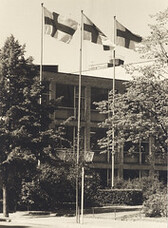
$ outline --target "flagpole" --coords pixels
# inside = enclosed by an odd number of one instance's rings
[[[83,35],[83,10],[81,10],[81,24],[80,33],[81,31],[80,38],[80,55],[79,72],[79,80],[78,97],[78,116],[77,133],[77,157],[76,161],[77,165],[76,185],[76,222],[78,223],[80,222],[79,205],[79,164],[80,146],[80,128],[81,110],[81,84],[82,66],[82,57]]]
[[[43,8],[44,10],[43,5],[43,3],[41,3],[41,55],[40,59],[41,57],[40,62],[40,86],[42,83],[42,77],[43,79],[42,75],[43,77],[42,73],[43,74],[42,70],[43,60],[43,19],[44,15],[43,15],[44,13]],[[42,103],[42,95],[40,92],[39,104],[41,105]],[[38,159],[38,164],[36,165],[40,166],[40,159]],[[39,158],[40,156],[40,151],[39,153]]]
[[[44,14],[43,7],[43,3],[41,3],[41,8],[42,6],[41,10],[42,8],[41,17],[41,52],[40,67],[40,86],[42,82],[42,78],[43,74],[42,76],[43,71],[42,73],[43,59],[43,19],[44,15],[42,14]],[[40,105],[42,102],[42,98],[40,94]]]
[[[81,225],[83,222],[83,218],[84,202],[84,175],[85,171],[84,170],[84,165],[82,168],[82,176],[81,181],[82,179],[81,188]],[[81,10],[81,40],[80,55],[80,76],[81,74],[80,81],[80,89],[81,87],[81,80],[82,74],[81,76],[82,72],[82,53],[83,49],[82,51],[83,45],[83,10]],[[81,101],[81,98],[80,99]]]
[[[114,123],[115,107],[115,48],[113,51],[113,91],[112,89],[113,93],[112,109],[112,119],[113,117],[112,124],[112,165],[111,163],[112,167],[111,180],[111,188],[115,187],[114,186],[114,162],[115,146],[115,132]],[[114,46],[116,42],[116,16],[114,16]]]

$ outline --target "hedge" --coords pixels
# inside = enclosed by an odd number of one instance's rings
[[[116,204],[123,205],[141,205],[143,202],[143,195],[142,190],[138,189],[100,189],[97,196],[97,203],[100,205],[112,205]]]

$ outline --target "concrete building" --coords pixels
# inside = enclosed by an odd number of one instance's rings
[[[105,117],[96,110],[96,107],[93,102],[97,101],[108,100],[108,93],[112,88],[113,80],[112,67],[100,70],[98,75],[96,71],[89,71],[82,74],[82,87],[81,110],[81,139],[83,147],[83,153],[94,152],[93,159],[89,165],[99,173],[102,178],[104,186],[110,185],[111,175],[111,157],[110,153],[102,153],[102,152],[97,143],[97,139],[101,138],[105,135],[106,129],[97,127],[98,125]],[[78,74],[71,74],[58,72],[58,66],[44,66],[43,73],[44,80],[48,82],[49,88],[49,99],[55,99],[60,97],[64,97],[53,116],[53,126],[57,124],[57,126],[70,117],[72,119],[67,123],[65,128],[66,132],[66,136],[74,145],[77,131],[78,89],[79,78]],[[130,178],[141,177],[149,174],[150,168],[148,157],[151,152],[151,142],[141,142],[141,145],[137,147],[137,150],[131,155],[126,152],[128,152],[129,144],[120,147],[115,155],[115,175],[126,179]],[[116,90],[121,93],[124,93],[125,87],[124,82],[130,79],[130,75],[126,75],[121,67],[116,67]],[[162,178],[166,179],[166,169],[167,171],[166,161],[162,159],[156,159],[155,165],[155,169]]]

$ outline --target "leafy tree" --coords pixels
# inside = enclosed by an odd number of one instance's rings
[[[38,69],[33,65],[32,58],[30,57],[26,59],[24,55],[25,53],[25,45],[21,46],[12,34],[6,41],[0,52],[0,139],[1,143],[0,154],[0,163],[1,181],[3,188],[3,211],[5,216],[8,216],[7,203],[7,189],[10,183],[11,177],[14,173],[30,178],[30,170],[37,166],[37,160],[43,161],[51,158],[55,153],[55,149],[59,143],[59,141],[62,137],[62,132],[60,128],[56,130],[49,128],[51,122],[50,115],[54,111],[56,104],[52,101],[47,104],[45,102],[39,103],[40,96],[45,99],[46,86],[39,83]]]
[[[133,79],[126,83],[125,82],[126,90],[124,94],[115,94],[115,115],[112,117],[112,94],[111,92],[109,101],[103,101],[98,104],[98,108],[101,113],[109,113],[108,118],[102,123],[100,125],[108,128],[107,132],[107,136],[99,141],[100,147],[106,148],[112,143],[110,139],[112,138],[112,130],[111,123],[114,122],[115,134],[115,139],[116,145],[126,142],[138,143],[141,140],[153,140],[152,151],[164,156],[167,154],[168,139],[167,135],[168,125],[168,29],[168,8],[164,12],[160,12],[153,17],[156,19],[155,25],[150,25],[151,33],[147,38],[144,38],[142,43],[138,49],[143,58],[150,60],[142,66],[142,64],[135,66],[130,65],[126,67],[126,70],[133,75]]]

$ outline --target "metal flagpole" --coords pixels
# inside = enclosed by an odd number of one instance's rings
[[[79,75],[79,80],[78,97],[78,117],[77,134],[77,161],[76,159],[77,167],[76,184],[76,222],[78,223],[80,222],[79,205],[79,164],[80,146],[80,127],[81,109],[81,83],[82,65],[82,55],[83,33],[83,10],[81,10],[81,26],[80,30],[81,34],[80,41],[80,58]]]
[[[82,168],[82,176],[81,191],[81,224],[83,224],[83,216],[84,212],[83,214],[84,206],[84,184],[85,170],[83,166]]]
[[[112,109],[112,119],[113,117],[112,124],[112,162],[111,166],[112,164],[111,183],[111,188],[115,187],[114,186],[114,162],[115,146],[115,130],[114,123],[115,107],[115,48],[113,51],[113,94]],[[116,16],[114,16],[114,46],[116,42]]]
[[[43,24],[44,18],[43,20],[44,14],[44,12],[43,3],[41,3],[42,10],[41,17],[41,53],[40,68],[40,85],[42,82],[42,73],[43,59],[43,26],[44,22]],[[42,99],[41,94],[40,96],[40,105],[42,101]]]
[[[42,83],[42,79],[43,77],[42,78],[43,74],[42,76],[43,71],[42,73],[43,59],[43,22],[44,18],[43,20],[44,14],[43,2],[42,4],[41,2],[41,10],[42,8],[41,15],[41,52],[40,67],[40,86]],[[40,94],[39,103],[41,106],[42,102],[42,94]],[[38,166],[40,166],[40,159],[38,159]],[[40,156],[40,151],[39,153],[39,158]]]

